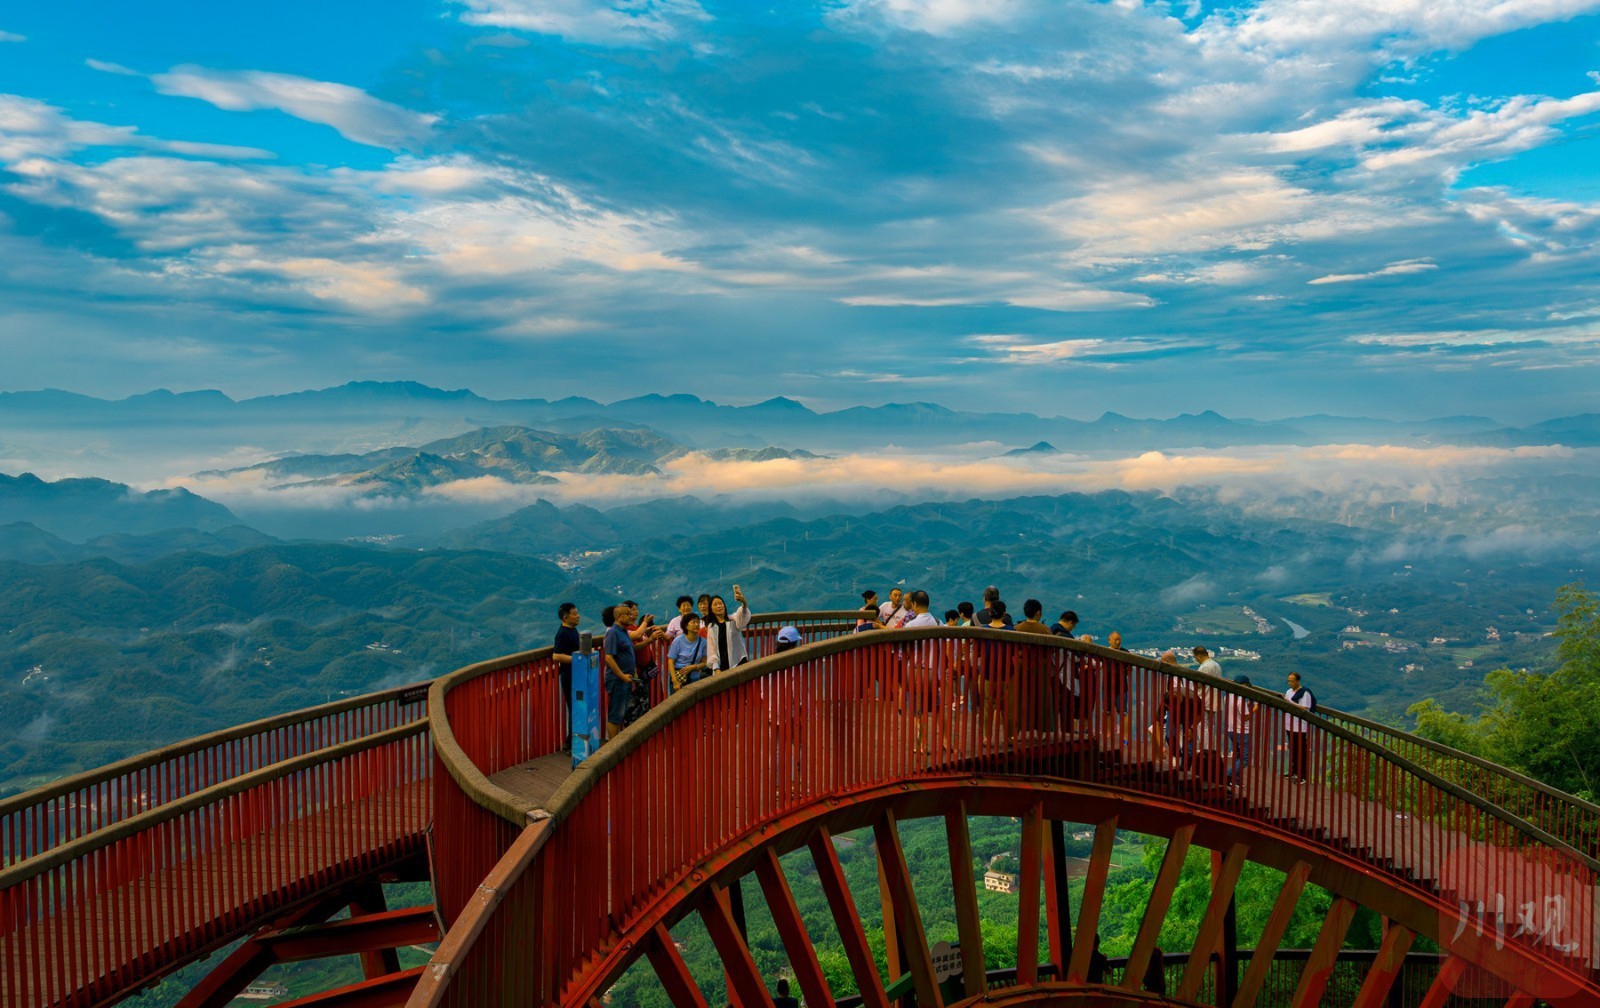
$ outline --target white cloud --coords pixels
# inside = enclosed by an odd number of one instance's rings
[[[857,306],[912,306],[931,307],[1000,304],[1062,312],[1149,307],[1153,302],[1148,296],[1089,284],[1051,278],[1031,269],[987,269],[948,263],[918,267],[849,268],[849,264],[841,262],[837,284],[859,289],[856,293],[837,294],[839,303]]]
[[[1020,5],[1014,0],[843,0],[829,15],[836,21],[876,20],[897,28],[914,30],[934,35],[950,34],[971,26],[1006,21],[1016,13]]]
[[[1423,349],[1439,347],[1495,347],[1537,343],[1545,343],[1570,349],[1582,347],[1600,347],[1600,320],[1584,325],[1558,326],[1543,328],[1515,329],[1447,330],[1419,332],[1371,333],[1351,336],[1352,343],[1403,349]]]
[[[416,112],[375,98],[360,89],[346,85],[285,74],[260,71],[222,71],[185,64],[149,78],[162,94],[197,98],[227,111],[277,110],[309,122],[330,126],[352,142],[390,149],[404,149],[424,142],[438,116]]]
[[[1011,363],[1037,363],[1058,362],[1093,356],[1108,349],[1116,350],[1117,346],[1105,340],[1092,338],[1063,340],[1051,342],[1031,342],[1029,337],[1007,334],[981,334],[968,337],[969,342],[1000,355]]]
[[[1309,280],[1307,284],[1316,285],[1351,282],[1393,275],[1405,275],[1431,271],[1439,268],[1432,260],[1424,258],[1394,262],[1374,271],[1352,274],[1329,274]]]
[[[1040,493],[1088,492],[1105,489],[1172,491],[1185,487],[1219,487],[1235,499],[1303,493],[1370,493],[1375,499],[1437,500],[1462,480],[1485,474],[1519,471],[1518,466],[1581,465],[1600,456],[1600,451],[1549,446],[1510,448],[1355,445],[1267,446],[1179,453],[1151,452],[1129,457],[1091,458],[1074,454],[997,458],[945,453],[853,453],[830,457],[712,462],[696,451],[664,462],[660,475],[556,474],[557,484],[520,484],[489,476],[441,484],[416,497],[365,495],[370,488],[330,485],[274,485],[259,470],[173,479],[167,482],[229,505],[255,507],[393,509],[443,501],[518,506],[543,497],[554,501],[614,504],[659,497],[705,495],[707,466],[715,466],[718,496],[868,498],[886,491],[927,500]]]
[[[677,37],[691,26],[711,19],[696,0],[519,0],[459,0],[467,10],[461,17],[466,23],[507,28],[562,37],[576,42],[634,46]]]
[[[662,272],[689,273],[696,267],[665,250],[680,239],[665,218],[605,210],[589,205],[575,193],[543,177],[520,177],[459,161],[426,163],[409,162],[378,174],[374,184],[385,190],[408,190],[428,198],[389,214],[378,236],[410,250],[411,257],[458,277],[501,277],[542,273],[561,266],[583,264],[618,273]]]
[[[0,94],[0,162],[15,165],[35,159],[61,157],[86,148],[105,147],[133,148],[201,157],[244,160],[272,158],[272,152],[246,147],[166,140],[145,135],[132,126],[115,126],[69,118],[61,109],[35,99],[11,94]]]
[[[1224,40],[1233,45],[1270,54],[1350,50],[1360,45],[1372,46],[1379,60],[1405,59],[1437,51],[1462,51],[1478,41],[1535,25],[1563,21],[1600,8],[1594,0],[1265,0],[1241,13],[1232,9],[1210,15],[1196,35],[1211,43]]]
[[[1079,245],[1074,258],[1085,261],[1223,249],[1248,241],[1267,239],[1286,224],[1313,216],[1318,206],[1312,192],[1285,183],[1269,171],[1248,169],[1217,172],[1197,171],[1176,179],[1132,176],[1093,184],[1088,193],[1045,209],[1040,216],[1064,238]]]
[[[144,76],[137,71],[116,63],[89,58],[85,60],[85,65],[95,70],[122,76]]]
[[[26,36],[2,30],[0,30],[0,43],[9,42],[22,42],[26,41]]]
[[[1433,111],[1422,114],[1416,122],[1390,130],[1392,138],[1407,141],[1403,144],[1380,147],[1362,156],[1362,166],[1374,171],[1435,165],[1447,176],[1473,163],[1497,159],[1549,143],[1560,135],[1555,126],[1563,121],[1600,112],[1600,90],[1564,99],[1519,95],[1506,100],[1493,109],[1475,109],[1460,117]]]
[[[407,282],[400,269],[388,263],[349,261],[320,257],[250,258],[247,251],[244,255],[224,258],[214,267],[221,276],[235,274],[257,274],[281,277],[292,285],[322,300],[335,302],[366,313],[385,313],[413,308],[427,302],[430,298],[426,291]]]
[[[1161,600],[1167,606],[1180,609],[1186,608],[1198,602],[1220,597],[1225,594],[1214,582],[1203,574],[1198,574],[1161,592]]]

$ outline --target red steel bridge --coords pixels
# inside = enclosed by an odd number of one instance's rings
[[[745,900],[760,898],[780,934],[797,992],[808,1006],[1103,1005],[1600,1006],[1600,940],[1595,937],[1600,808],[1468,755],[1335,710],[1306,714],[1273,695],[1088,644],[991,630],[937,628],[852,634],[855,613],[771,613],[752,624],[754,662],[678,692],[572,772],[549,649],[472,665],[434,681],[276,717],[190,740],[0,802],[0,1007],[116,1005],[185,965],[212,958],[181,1008],[225,1005],[273,963],[357,954],[365,980],[284,1003],[296,1006],[598,1006],[629,967],[648,969],[672,1006],[708,1005],[670,929],[695,916],[716,948],[728,1003],[744,1008],[774,1005],[743,928]],[[1016,967],[987,971],[967,817],[1006,816],[1020,820]],[[1119,829],[1165,839],[1165,853],[1130,954],[1098,970],[1092,954]],[[899,824],[923,817],[943,823],[957,930],[956,962],[934,962]],[[1200,747],[1186,759],[1101,713],[1106,691],[1124,682],[1140,728],[1186,694],[1199,695]],[[1210,899],[1185,952],[1154,957],[1186,854],[1210,851]],[[1216,746],[1229,696],[1256,701],[1253,763],[1238,787],[1225,786]],[[1235,885],[1247,861],[1284,873],[1253,948],[1237,947]],[[847,885],[834,837],[871,828],[880,885],[868,894]],[[1333,902],[1311,949],[1279,947],[1305,885],[1328,889]],[[832,933],[803,920],[790,884],[796,852],[827,898]],[[1095,838],[1082,883],[1069,890],[1064,824],[1085,824]],[[1291,728],[1306,727],[1312,767],[1304,784],[1280,776]],[[431,879],[435,905],[389,909],[383,883]],[[1384,918],[1380,948],[1346,950],[1347,929],[1362,906]],[[819,960],[824,949],[848,959],[848,989],[833,990]],[[800,624],[811,644],[771,655],[776,628]],[[886,933],[881,962],[869,945],[862,910],[869,900]],[[436,942],[428,964],[402,970],[397,949]],[[1163,996],[1145,989],[1152,969],[1166,977]]]

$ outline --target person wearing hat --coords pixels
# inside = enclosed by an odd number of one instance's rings
[[[775,654],[791,650],[803,643],[803,637],[795,626],[785,626],[779,630],[776,636]]]

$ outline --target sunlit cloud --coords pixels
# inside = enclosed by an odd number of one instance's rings
[[[308,482],[289,474],[270,476],[260,469],[186,477],[165,482],[231,505],[290,509],[323,508],[386,509],[423,507],[442,502],[517,507],[542,499],[603,506],[625,501],[708,494],[707,474],[715,470],[714,493],[721,499],[870,499],[887,492],[932,500],[1111,490],[1175,492],[1184,488],[1215,488],[1246,496],[1269,497],[1298,493],[1351,492],[1381,487],[1380,498],[1443,499],[1466,478],[1529,465],[1580,465],[1600,459],[1600,450],[1547,446],[1508,448],[1443,446],[1423,448],[1397,445],[1324,445],[1302,448],[1278,446],[1177,453],[1155,451],[1111,458],[1076,454],[998,457],[968,450],[959,452],[847,453],[836,456],[745,461],[717,459],[692,451],[660,463],[660,474],[552,473],[557,483],[520,483],[493,476],[445,482],[415,494],[324,480]]]

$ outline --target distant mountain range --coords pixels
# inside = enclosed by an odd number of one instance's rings
[[[776,444],[830,452],[892,446],[924,448],[991,442],[1018,448],[1045,442],[1064,452],[1213,448],[1258,444],[1298,445],[1341,442],[1515,446],[1558,443],[1573,446],[1600,446],[1600,413],[1563,417],[1516,429],[1477,415],[1410,421],[1316,415],[1266,421],[1225,417],[1211,410],[1160,419],[1139,419],[1109,412],[1093,420],[998,412],[961,412],[921,401],[818,412],[783,396],[747,406],[722,405],[690,395],[650,394],[606,404],[586,398],[492,400],[466,390],[443,390],[412,382],[352,382],[338,387],[237,400],[213,390],[177,394],[161,390],[114,401],[57,390],[0,393],[0,429],[9,443],[0,445],[0,458],[63,445],[110,454],[124,443],[155,452],[146,435],[156,430],[178,443],[217,450],[260,445],[263,455],[292,451],[365,454],[402,444],[423,444],[474,430],[517,426],[571,436],[598,429],[646,429],[677,445],[693,448],[760,448]]]

